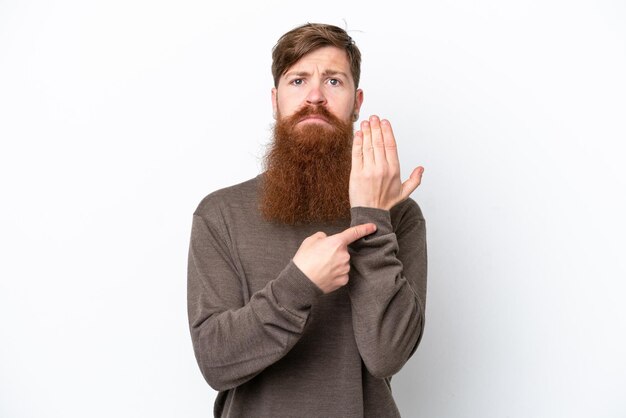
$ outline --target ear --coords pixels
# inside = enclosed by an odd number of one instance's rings
[[[363,102],[363,90],[359,88],[356,92],[355,94],[355,98],[354,113],[357,114],[360,112],[360,108]]]
[[[272,102],[273,114],[274,119],[278,118],[277,117],[277,111],[278,107],[277,102],[277,90],[274,86],[274,88],[272,88],[271,93]]]

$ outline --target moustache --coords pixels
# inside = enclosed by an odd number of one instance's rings
[[[337,126],[343,123],[325,107],[321,105],[309,105],[300,109],[289,118],[289,122],[293,125],[308,117],[314,116],[319,117],[330,123],[332,125]]]

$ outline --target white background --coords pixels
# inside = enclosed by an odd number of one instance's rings
[[[426,167],[422,185],[414,194],[427,220],[429,274],[426,332],[420,348],[391,384],[404,417],[626,417],[626,265],[624,259],[626,185],[624,144],[626,137],[626,3],[615,0],[438,1],[403,3],[391,1],[235,2],[119,0],[109,1],[72,1],[0,0],[0,255],[0,417],[209,417],[215,394],[203,380],[193,356],[186,315],[186,273],[191,214],[201,199],[213,190],[247,180],[260,172],[262,152],[270,137],[271,48],[282,33],[306,21],[331,23],[347,28],[363,52],[362,83],[366,96],[361,116],[376,113],[391,120],[398,140],[404,179],[417,164]]]

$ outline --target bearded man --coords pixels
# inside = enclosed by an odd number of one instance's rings
[[[364,97],[359,85],[361,56],[359,50],[344,29],[324,24],[306,24],[284,34],[273,49],[273,77],[272,102],[275,120],[274,139],[265,156],[265,171],[251,180],[213,192],[202,200],[193,214],[188,270],[188,305],[189,323],[195,355],[204,378],[218,393],[214,406],[214,417],[400,417],[391,390],[391,378],[409,360],[421,340],[424,327],[427,264],[425,222],[418,204],[408,196],[420,185],[423,168],[418,166],[405,182],[401,182],[396,143],[390,123],[375,116],[361,122],[359,131],[352,132]]]

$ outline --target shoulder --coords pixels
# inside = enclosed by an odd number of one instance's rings
[[[258,194],[258,190],[260,179],[260,175],[243,182],[216,190],[210,193],[201,200],[193,214],[199,216],[206,218],[210,218],[217,213],[221,212],[227,207],[247,205],[251,200],[255,200]]]

